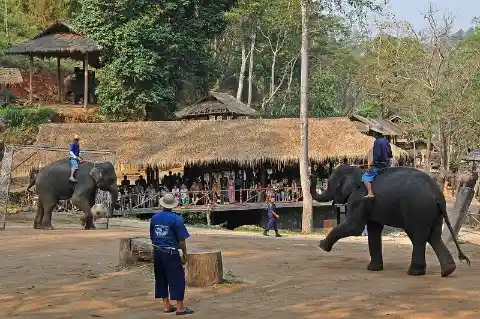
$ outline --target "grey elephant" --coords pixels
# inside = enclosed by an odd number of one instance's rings
[[[69,180],[70,172],[70,165],[68,159],[53,162],[41,169],[37,175],[35,184],[38,197],[37,212],[34,223],[34,229],[54,229],[51,222],[52,212],[60,200],[65,200],[70,199],[72,204],[79,208],[83,211],[84,215],[81,219],[83,226],[87,229],[94,229],[93,220],[91,209],[95,202],[96,191],[99,189],[109,192],[113,201],[109,213],[111,217],[118,195],[117,179],[114,167],[111,163],[95,163],[85,162],[80,164],[76,174],[77,183],[73,183]]]
[[[388,168],[378,175],[372,184],[375,199],[362,198],[366,195],[366,189],[361,181],[364,170],[357,167],[347,167],[341,166],[334,171],[328,181],[328,186],[325,192],[321,194],[316,193],[316,177],[312,175],[310,192],[315,200],[321,202],[333,201],[340,204],[347,204],[347,215],[344,221],[332,229],[324,240],[320,241],[319,247],[325,251],[330,252],[337,241],[345,237],[361,235],[366,224],[368,231],[368,241],[371,260],[367,268],[370,272],[383,270],[382,242],[381,237],[384,225],[404,229],[413,244],[413,252],[408,274],[417,276],[426,274],[425,248],[427,242],[432,246],[440,263],[442,277],[446,277],[455,271],[456,265],[449,251],[441,239],[443,219],[451,233],[459,253],[459,259],[470,263],[469,259],[462,252],[455,237],[447,214],[445,198],[434,180],[426,173],[410,167],[400,167]]]

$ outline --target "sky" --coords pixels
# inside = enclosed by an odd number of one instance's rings
[[[465,31],[473,25],[472,20],[476,15],[480,16],[480,0],[432,0],[431,1],[440,12],[450,11],[453,15],[455,19],[453,29],[455,33],[459,28]],[[421,29],[427,26],[422,14],[419,12],[421,11],[425,12],[429,5],[430,0],[394,0],[390,0],[389,5],[390,11],[395,15],[398,20],[406,20],[413,24],[415,29]]]

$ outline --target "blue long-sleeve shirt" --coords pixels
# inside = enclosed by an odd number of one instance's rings
[[[383,168],[387,166],[389,166],[390,159],[393,158],[390,144],[386,138],[382,137],[381,138],[377,138],[374,143],[373,150],[373,165],[379,168]]]
[[[80,147],[78,143],[71,143],[69,147],[69,153],[70,157],[74,157],[72,155],[76,156],[73,158],[76,158],[80,157]]]

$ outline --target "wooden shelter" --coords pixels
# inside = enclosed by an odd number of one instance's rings
[[[140,167],[155,166],[161,169],[183,166],[228,163],[245,166],[269,162],[277,164],[294,164],[299,162],[300,128],[299,120],[295,118],[285,118],[281,119],[249,119],[233,121],[191,121],[95,123],[41,124],[35,145],[42,146],[62,147],[66,149],[65,154],[54,152],[45,152],[41,154],[43,164],[67,156],[67,148],[73,136],[78,133],[81,138],[80,142],[82,149],[106,149],[117,152],[117,164],[132,165]],[[309,119],[309,155],[312,162],[324,162],[330,159],[334,160],[346,157],[352,160],[363,160],[372,146],[374,139],[357,131],[354,125],[346,118]],[[392,145],[393,154],[397,158],[408,155],[402,150]]]
[[[352,121],[359,131],[370,136],[372,136],[374,132],[378,132],[390,138],[392,143],[396,145],[399,138],[401,138],[403,134],[404,130],[401,126],[387,119],[378,119],[368,118],[361,116],[357,114],[350,115],[350,120]]]
[[[208,95],[193,105],[177,112],[176,111],[176,116],[181,119],[190,120],[215,120],[238,119],[244,119],[256,115],[256,111],[243,103],[230,94],[222,92],[210,91]]]
[[[9,102],[8,98],[8,94],[5,91],[5,87],[10,84],[18,84],[23,82],[23,79],[20,70],[16,68],[0,68],[0,103],[1,105],[10,103]]]
[[[62,58],[68,58],[83,62],[85,75],[84,94],[84,107],[86,108],[88,104],[88,65],[98,69],[101,65],[100,58],[101,47],[92,40],[79,33],[69,24],[62,22],[58,22],[44,30],[32,39],[10,47],[5,54],[16,55],[26,55],[30,57],[30,73],[29,86],[30,90],[29,101],[33,103],[33,90],[32,86],[33,74],[33,57],[46,58],[57,58],[58,86],[59,86],[58,95],[58,99],[60,103],[62,99],[62,82],[60,68],[60,62]]]

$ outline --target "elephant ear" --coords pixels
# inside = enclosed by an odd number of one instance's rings
[[[103,170],[99,167],[95,166],[90,170],[90,174],[97,184],[102,178],[103,176]]]

